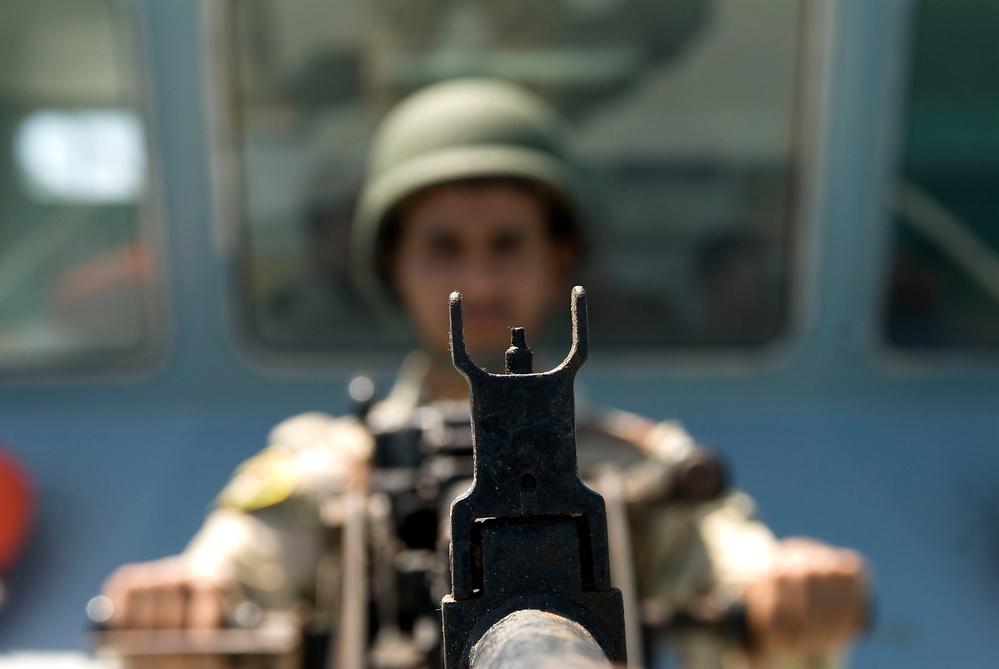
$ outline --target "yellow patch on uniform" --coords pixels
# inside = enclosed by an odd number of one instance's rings
[[[232,479],[219,496],[218,501],[220,506],[243,511],[251,511],[275,505],[287,499],[294,491],[299,483],[300,469],[297,457],[293,453],[271,450],[267,450],[248,460],[238,467]]]

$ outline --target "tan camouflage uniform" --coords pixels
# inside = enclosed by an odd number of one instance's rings
[[[344,491],[359,483],[374,447],[369,431],[355,418],[338,418],[316,412],[291,417],[271,430],[268,448],[242,465],[219,498],[218,505],[183,554],[199,571],[229,576],[244,586],[247,596],[268,608],[286,608],[301,600],[315,602],[336,620],[339,554],[336,546],[337,502]],[[586,474],[609,462],[622,472],[620,480],[638,501],[628,505],[634,584],[643,603],[666,612],[708,602],[720,607],[738,600],[750,581],[769,565],[776,541],[770,531],[754,517],[754,504],[746,494],[733,490],[712,503],[642,505],[640,490],[693,442],[680,425],[669,422],[658,424],[642,445],[627,442],[602,425],[638,418],[615,411],[595,422],[581,417],[578,431],[580,470]],[[428,403],[421,383],[426,361],[415,354],[407,361],[389,397],[373,409],[370,419],[384,426],[402,425],[416,408]],[[748,667],[744,652],[711,633],[687,633],[676,640],[684,667],[695,669]],[[843,665],[842,653],[774,657],[771,666],[782,669],[829,669]],[[612,560],[622,560],[612,541]]]

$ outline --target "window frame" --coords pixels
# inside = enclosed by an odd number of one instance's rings
[[[882,375],[895,378],[946,376],[993,376],[999,373],[999,347],[993,350],[942,346],[938,348],[900,347],[890,341],[887,330],[887,306],[890,299],[890,285],[896,249],[896,219],[901,215],[899,201],[905,183],[903,179],[906,158],[907,140],[914,87],[917,26],[922,0],[908,0],[900,11],[902,26],[897,37],[892,68],[894,87],[890,90],[884,125],[891,130],[885,134],[881,151],[890,157],[888,171],[879,187],[879,207],[873,221],[879,226],[876,255],[878,271],[875,277],[876,289],[872,292],[863,342],[865,356],[870,366]]]
[[[141,121],[141,136],[146,156],[146,183],[135,203],[134,227],[137,239],[148,245],[154,260],[150,276],[139,284],[140,307],[138,313],[145,326],[141,343],[136,347],[15,365],[0,364],[0,380],[54,382],[118,382],[131,383],[153,377],[165,368],[175,339],[167,265],[169,258],[162,201],[163,193],[160,171],[161,152],[157,140],[157,123],[153,105],[155,94],[149,42],[143,9],[136,0],[101,0],[116,22],[113,29],[121,32],[118,39],[122,60],[119,64],[128,79],[129,92],[128,107]]]
[[[804,338],[817,319],[817,261],[824,216],[821,166],[825,152],[826,102],[831,87],[835,9],[826,4],[801,1],[790,109],[791,130],[788,155],[789,182],[785,208],[790,228],[786,320],[779,333],[768,342],[757,347],[721,346],[705,350],[697,347],[646,349],[636,353],[599,349],[589,366],[595,373],[622,373],[630,377],[685,376],[695,373],[703,376],[764,375],[787,367],[801,349]],[[353,349],[347,352],[290,351],[266,344],[254,333],[241,291],[241,253],[247,246],[248,229],[242,217],[242,185],[235,92],[235,34],[231,0],[214,0],[202,4],[204,54],[209,61],[205,84],[215,229],[214,235],[226,261],[226,325],[230,341],[245,364],[264,375],[298,378],[329,378],[363,368],[377,374],[390,374],[398,365],[402,353]]]

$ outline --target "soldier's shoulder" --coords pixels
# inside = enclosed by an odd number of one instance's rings
[[[295,415],[277,424],[269,433],[267,450],[279,450],[297,452],[312,451],[318,449],[326,449],[341,452],[348,451],[358,456],[365,456],[369,447],[367,430],[364,424],[354,416],[337,416],[317,411],[313,411]]]
[[[255,511],[280,504],[294,496],[316,496],[322,488],[333,488],[341,485],[366,466],[372,455],[373,441],[369,431],[360,421],[353,417],[338,417],[320,412],[307,412],[284,420],[271,430],[267,447],[241,464],[217,499],[219,506],[246,512]]]
[[[713,503],[724,495],[730,483],[726,465],[719,453],[698,443],[678,421],[655,421],[629,412],[614,410],[597,413],[579,422],[578,437],[580,470],[591,476],[607,464],[621,470],[626,497],[636,504],[647,505],[671,504],[675,502],[702,504]]]
[[[591,451],[603,455],[603,460],[623,465],[632,464],[643,459],[674,460],[675,453],[684,451],[694,444],[693,438],[678,421],[656,421],[632,412],[616,409],[595,410],[587,407],[580,415],[577,422],[577,442],[581,456]]]

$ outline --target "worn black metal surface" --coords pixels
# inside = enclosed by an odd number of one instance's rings
[[[470,384],[475,476],[471,488],[451,506],[451,567],[452,593],[442,601],[446,668],[467,667],[469,649],[489,627],[513,611],[529,608],[556,613],[582,625],[594,637],[612,663],[626,663],[621,593],[610,585],[606,515],[602,498],[578,479],[575,437],[574,377],[587,355],[586,293],[578,286],[572,290],[573,343],[568,357],[554,370],[534,374],[522,327],[514,329],[505,374],[491,374],[473,363],[464,346],[460,294],[450,296],[452,360]]]

